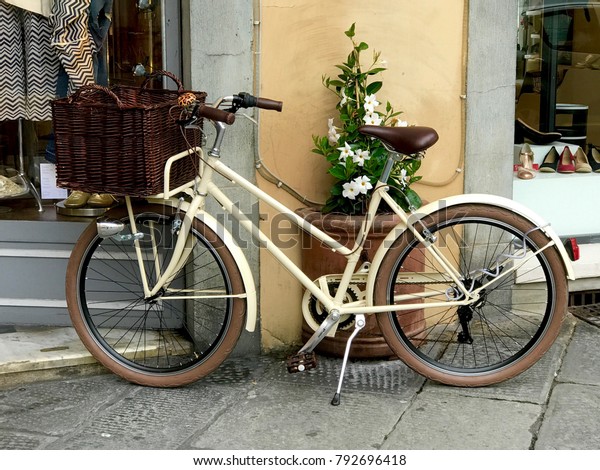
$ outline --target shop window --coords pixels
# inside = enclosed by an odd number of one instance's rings
[[[14,82],[23,83],[21,95],[26,95],[28,75],[27,60],[41,61],[30,42],[37,32],[35,22],[46,23],[48,18],[1,1],[0,21],[10,21],[10,28],[3,24],[0,30],[0,60],[4,66],[0,73],[0,131],[0,213],[35,206],[30,197],[40,187],[40,164],[47,163],[46,150],[52,131],[49,101],[54,97],[53,93],[43,100],[45,108],[44,113],[14,112],[14,93],[8,93],[10,84]],[[105,51],[108,70],[108,83],[137,86],[143,82],[145,72],[167,69],[179,76],[181,71],[180,48],[180,2],[159,0],[114,0],[112,7],[112,22],[106,41]],[[170,79],[162,78],[151,82],[150,86],[156,88],[175,86]],[[20,67],[18,72],[5,70],[7,62]],[[51,33],[48,29],[48,37],[42,40],[48,42]],[[27,56],[31,51],[35,56]]]
[[[563,135],[561,141],[582,147],[587,153],[591,145],[600,146],[600,89],[597,85],[600,81],[600,2],[581,0],[519,0],[519,24],[517,54],[517,91],[516,116],[533,128],[542,132],[557,131]]]

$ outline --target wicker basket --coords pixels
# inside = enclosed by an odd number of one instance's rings
[[[109,88],[94,85],[83,87],[69,97],[52,102],[57,161],[57,186],[89,192],[111,193],[116,195],[147,196],[163,192],[164,164],[169,157],[188,148],[188,143],[193,146],[201,145],[200,129],[186,130],[186,140],[170,112],[177,104],[177,97],[183,90],[181,82],[169,72],[160,72],[150,76],[140,87],[116,86]],[[170,186],[176,187],[194,178],[197,166],[192,157],[178,160],[171,169]],[[178,85],[178,91],[148,89],[149,80],[162,75],[170,76]],[[204,102],[206,93],[195,93],[198,101]],[[176,109],[172,114],[177,115]]]

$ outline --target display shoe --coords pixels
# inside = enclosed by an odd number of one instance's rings
[[[592,169],[588,161],[588,158],[581,148],[578,148],[574,156],[575,168],[575,172],[580,173],[591,173]]]
[[[545,173],[555,173],[557,170],[559,159],[560,157],[555,147],[553,145],[550,150],[546,155],[542,163],[539,168],[539,171]]]
[[[515,132],[514,143],[516,144],[523,143],[526,139],[535,144],[540,145],[545,145],[558,140],[562,139],[562,134],[558,132],[541,132],[533,128],[527,124],[521,119],[517,118],[515,122]]]
[[[575,166],[573,162],[574,158],[568,146],[565,146],[563,152],[561,153],[557,169],[557,172],[562,173],[575,173]]]
[[[536,174],[533,169],[533,152],[530,147],[526,142],[522,147],[519,155],[521,164],[518,169],[517,173],[517,177],[524,180],[529,180],[535,178]]]
[[[104,194],[94,193],[88,199],[87,203],[90,207],[105,208],[112,206],[118,200],[112,195],[108,194]]]
[[[596,172],[600,173],[600,152],[597,147],[591,144],[588,144],[588,157],[589,155],[588,161],[591,167],[593,172]]]
[[[86,205],[90,197],[90,194],[79,190],[75,190],[70,193],[67,199],[63,200],[63,204],[66,208],[70,208],[72,209],[76,208],[80,208]]]

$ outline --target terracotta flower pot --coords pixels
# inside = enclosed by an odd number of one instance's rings
[[[314,279],[326,274],[341,274],[346,264],[346,258],[325,246],[318,240],[303,232],[302,268],[307,275]],[[351,249],[365,216],[353,216],[338,214],[324,214],[309,207],[295,211],[300,215],[317,227]],[[379,329],[375,315],[366,315],[366,325],[353,341],[350,353],[350,357],[358,359],[391,357],[395,355],[388,346]],[[399,223],[400,219],[394,214],[377,215],[367,240],[361,261],[371,261],[386,235]],[[346,330],[338,330],[333,338],[325,337],[317,347],[316,351],[322,354],[338,357],[343,357],[348,338],[354,329],[353,326]],[[410,313],[410,318],[402,319],[422,329],[424,323],[422,309]],[[304,342],[313,334],[313,330],[307,323],[303,322],[302,338]],[[411,269],[418,270],[420,266],[416,266]]]

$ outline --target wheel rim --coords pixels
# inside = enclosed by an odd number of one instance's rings
[[[416,332],[408,332],[411,327],[402,324],[403,313],[389,314],[398,337],[403,342],[410,354],[430,367],[448,374],[476,376],[488,374],[508,367],[528,354],[543,337],[553,315],[556,290],[547,258],[542,253],[533,258],[535,266],[531,263],[491,285],[483,294],[479,303],[468,309],[450,308],[429,314],[430,309],[424,309],[423,328]],[[446,243],[445,253],[456,251],[461,254],[452,258],[455,265],[461,267],[460,271],[464,278],[468,278],[467,273],[477,272],[472,261],[483,259],[480,266],[485,266],[487,271],[492,271],[494,263],[489,261],[499,259],[506,250],[519,244],[518,240],[523,240],[523,232],[510,225],[497,220],[480,217],[464,217],[441,222],[429,230],[437,236],[436,245]],[[413,239],[399,256],[393,268],[387,289],[389,302],[394,302],[396,279],[403,274],[405,264],[410,264],[407,259],[421,243]],[[446,290],[440,284],[437,300],[457,296],[456,291],[447,290],[453,286],[448,282]],[[481,241],[485,239],[498,241],[496,248],[483,250]],[[471,256],[463,256],[469,251],[465,248],[456,250],[466,239],[472,239]],[[459,335],[465,331],[460,321],[461,315],[474,342],[469,344],[468,339]],[[436,272],[434,263],[427,259],[423,259],[424,272]],[[467,225],[471,228],[459,232],[472,235],[459,235],[456,226]],[[527,250],[537,248],[532,240],[527,238]],[[471,283],[472,289],[481,286],[481,281]],[[530,280],[538,278],[544,281],[535,283]],[[504,233],[504,237],[496,235]]]
[[[85,325],[93,339],[107,355],[129,369],[152,375],[176,374],[195,368],[207,361],[223,341],[231,321],[232,299],[225,297],[205,299],[175,299],[186,294],[192,287],[225,295],[232,293],[231,283],[221,258],[215,249],[199,232],[192,228],[191,234],[196,242],[186,265],[171,281],[169,291],[164,291],[148,300],[144,299],[143,288],[133,244],[97,238],[90,244],[80,268],[79,279],[86,279],[79,286],[78,302]],[[136,217],[137,231],[152,233],[158,244],[142,251],[148,278],[155,280],[160,269],[155,263],[156,253],[161,261],[160,266],[165,267],[171,258],[174,239],[170,235],[172,218],[156,214],[141,214]]]

